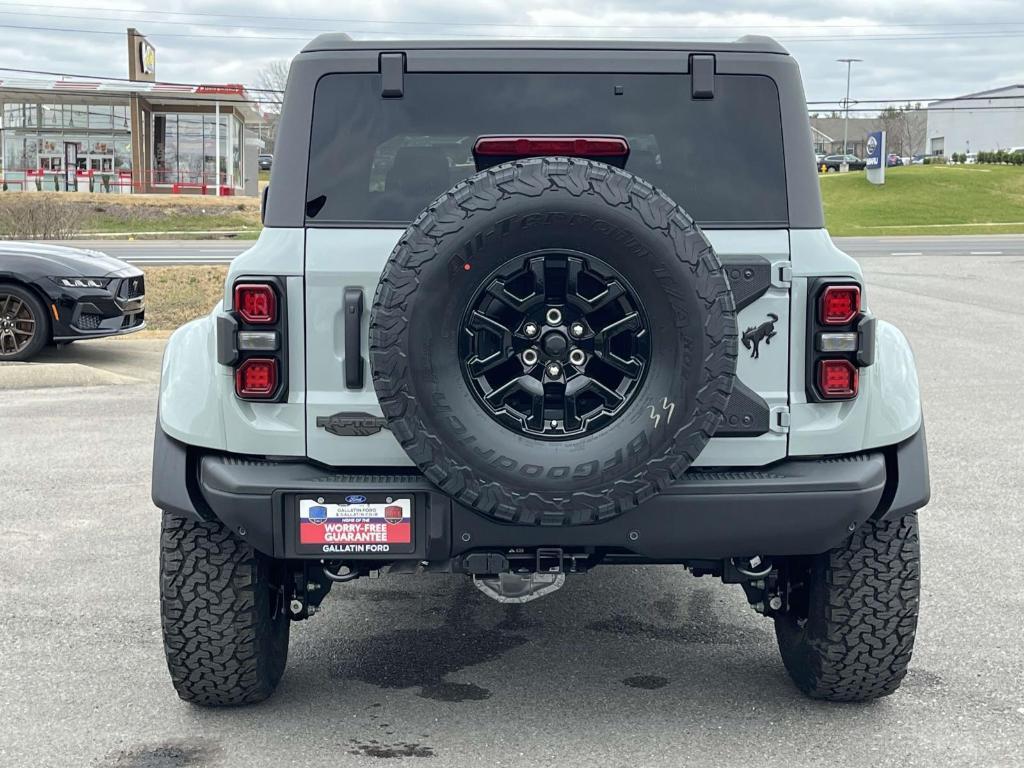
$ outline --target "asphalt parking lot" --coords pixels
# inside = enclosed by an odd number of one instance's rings
[[[869,705],[829,705],[802,699],[783,672],[770,624],[748,608],[740,590],[669,567],[606,569],[573,579],[559,593],[523,607],[500,607],[457,577],[392,577],[337,587],[314,619],[294,626],[288,670],[277,694],[263,705],[210,712],[178,701],[163,666],[157,599],[158,514],[149,501],[150,452],[161,339],[125,339],[74,345],[45,359],[48,366],[80,365],[118,378],[66,379],[86,386],[38,387],[58,372],[12,373],[0,365],[0,764],[7,766],[127,766],[131,768],[414,765],[435,766],[1017,766],[1024,765],[1024,594],[1020,586],[1024,544],[1021,372],[1024,368],[1024,259],[1008,255],[934,259],[924,256],[864,257],[872,311],[900,326],[914,345],[924,394],[934,499],[921,516],[924,582],[918,643],[910,674],[898,694]]]

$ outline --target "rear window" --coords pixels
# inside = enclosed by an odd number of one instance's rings
[[[405,74],[405,96],[397,99],[381,98],[379,74],[332,74],[320,79],[315,93],[307,191],[307,222],[312,225],[384,226],[408,224],[431,200],[475,171],[471,150],[477,137],[487,134],[609,134],[626,136],[631,149],[626,168],[662,188],[704,226],[786,226],[788,217],[779,96],[773,80],[762,76],[718,75],[714,99],[692,100],[688,75],[506,73],[502,74]]]

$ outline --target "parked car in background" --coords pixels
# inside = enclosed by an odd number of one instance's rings
[[[822,162],[825,158],[825,155],[821,153],[815,153],[815,157],[816,165],[820,168]]]
[[[910,156],[903,156],[901,157],[902,165],[907,166],[911,165],[913,160],[914,159]]]
[[[827,172],[839,172],[841,164],[846,163],[851,171],[864,170],[867,162],[851,154],[838,154],[826,156],[820,164],[825,166]]]
[[[273,161],[273,155],[268,153],[258,155],[258,165],[259,169],[268,171],[271,169]]]
[[[920,154],[916,154],[912,156],[911,163],[913,165],[923,165],[925,160],[925,156]]]
[[[964,164],[977,164],[977,153],[966,153],[963,160]]]
[[[145,289],[143,272],[135,267],[96,251],[26,242],[2,242],[0,246],[0,361],[17,361],[31,359],[49,342],[59,343],[131,333],[144,328]]]
[[[889,154],[887,158],[887,167],[893,167],[900,166],[904,165],[903,159],[899,155],[893,154]]]

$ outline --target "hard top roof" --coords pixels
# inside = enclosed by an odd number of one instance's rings
[[[733,42],[697,41],[652,41],[569,39],[554,40],[550,39],[436,40],[352,40],[346,33],[330,33],[320,35],[303,48],[303,53],[331,51],[366,50],[488,50],[528,49],[551,50],[663,50],[668,51],[758,53],[788,55],[788,51],[779,43],[770,37],[749,35],[741,37]]]

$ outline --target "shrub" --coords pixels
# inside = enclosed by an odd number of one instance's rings
[[[11,239],[69,239],[75,236],[81,228],[81,208],[56,196],[20,193],[4,196],[0,201],[0,237]]]

